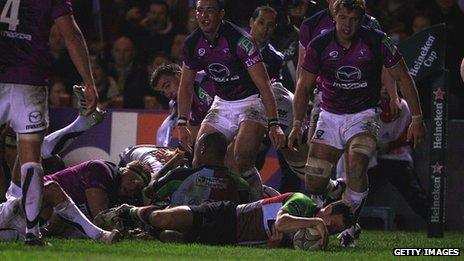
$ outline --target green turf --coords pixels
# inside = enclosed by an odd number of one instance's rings
[[[44,248],[32,247],[27,247],[20,242],[0,242],[0,260],[11,260],[15,261],[22,260],[158,260],[162,259],[181,260],[235,260],[239,259],[260,260],[300,260],[304,259],[319,260],[331,260],[336,259],[353,261],[354,260],[389,260],[395,258],[392,254],[392,249],[396,247],[432,247],[459,248],[464,249],[464,233],[447,233],[444,239],[429,239],[422,233],[363,231],[361,238],[357,243],[356,248],[345,249],[338,246],[338,240],[331,236],[328,250],[324,252],[308,252],[285,249],[264,249],[241,247],[218,247],[198,245],[165,244],[155,241],[141,241],[129,240],[110,245],[99,244],[88,240],[73,240],[51,239],[53,246]]]

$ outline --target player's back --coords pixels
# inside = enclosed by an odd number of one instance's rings
[[[45,85],[51,60],[48,44],[49,35],[51,26],[57,17],[72,13],[70,0],[0,0],[0,8],[1,12],[0,23],[0,82],[34,85]]]
[[[170,198],[170,206],[189,205],[198,205],[207,201],[231,201],[238,204],[242,203],[249,202],[249,188],[246,181],[236,175],[230,173],[228,169],[223,167],[214,167],[207,166],[199,168],[178,168],[171,171],[155,184],[156,196],[159,199]]]

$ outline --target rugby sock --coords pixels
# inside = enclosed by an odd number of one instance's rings
[[[43,158],[48,158],[55,154],[57,154],[62,151],[66,148],[80,135],[91,127],[91,122],[86,116],[79,115],[71,124],[48,135],[44,139],[41,149],[41,153]]]
[[[39,224],[39,215],[41,207],[41,199],[43,187],[43,180],[42,182],[43,171],[42,167],[40,163],[32,162],[26,162],[21,167],[22,198],[22,206],[23,206],[26,218],[26,234],[32,234],[36,236],[36,237],[40,237]]]
[[[260,200],[263,198],[263,194],[262,183],[260,175],[258,170],[254,167],[254,168],[248,170],[242,173],[241,172],[241,177],[245,179],[249,185],[250,189],[250,191],[251,201],[255,201]]]
[[[129,212],[130,217],[135,220],[142,222],[143,224],[151,226],[149,219],[151,213],[153,213],[156,209],[157,211],[157,207],[153,206],[148,206],[144,207],[135,207],[130,209]]]
[[[67,222],[80,230],[87,235],[91,239],[97,240],[104,230],[103,230],[96,226],[90,221],[87,218],[77,207],[73,201],[69,198],[64,201],[58,204],[54,208],[54,212]]]
[[[354,212],[354,217],[355,221],[358,219],[361,209],[368,194],[368,190],[367,190],[363,192],[356,192],[347,187],[343,196],[344,197],[344,201],[349,205],[352,211],[353,214]]]

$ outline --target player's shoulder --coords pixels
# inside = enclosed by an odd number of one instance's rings
[[[253,44],[253,40],[251,36],[248,32],[236,25],[226,20],[223,20],[223,24],[221,25],[220,32],[221,36],[225,37],[229,43],[232,47],[239,46],[249,46]]]
[[[184,42],[186,46],[191,46],[196,44],[196,43],[202,35],[201,29],[199,28],[197,28],[191,33],[186,38]]]
[[[311,16],[312,17],[307,18],[302,22],[301,27],[306,27],[311,30],[315,28],[323,18],[329,15],[328,9],[324,9],[320,11]]]
[[[370,15],[366,14],[365,13],[363,20],[363,25],[374,29],[381,30],[381,27],[379,21],[374,17]]]
[[[309,46],[315,49],[320,52],[328,46],[330,42],[334,39],[335,33],[335,28],[332,28],[315,37],[309,44]]]

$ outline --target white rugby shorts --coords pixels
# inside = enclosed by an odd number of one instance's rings
[[[322,109],[319,116],[316,129],[311,140],[312,142],[319,143],[331,146],[344,151],[346,143],[353,137],[361,133],[365,133],[377,137],[379,129],[379,110],[375,108],[371,108],[357,113],[349,114],[337,114],[331,113]]]
[[[246,121],[252,121],[257,122],[265,126],[267,126],[264,107],[263,103],[260,97],[256,94],[240,100],[232,101],[224,100],[216,96],[211,106],[211,107],[202,123],[213,127],[226,136],[229,141],[232,140],[237,133],[241,122]]]
[[[16,133],[31,133],[45,130],[48,126],[48,118],[47,90],[45,86],[38,86],[18,84],[0,83],[0,125],[10,120],[10,125]]]

